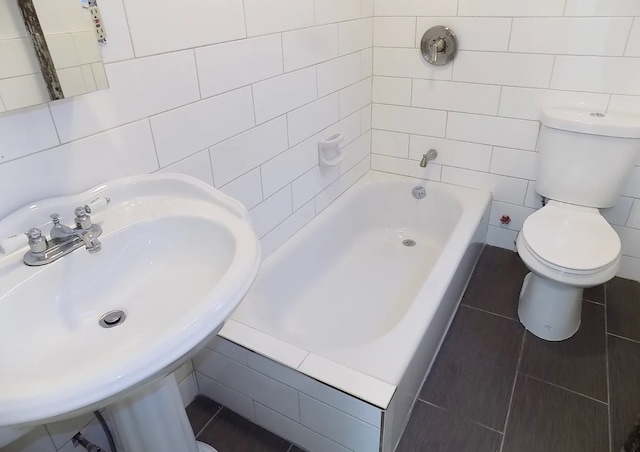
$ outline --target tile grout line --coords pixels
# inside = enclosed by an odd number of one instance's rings
[[[606,402],[604,402],[593,397],[580,393],[576,391],[563,386],[558,385],[534,376],[523,372],[518,372],[522,375],[526,377],[548,385],[568,392],[585,398],[603,405],[607,406],[609,404]]]
[[[637,18],[634,17],[632,21],[631,22],[631,26],[629,30],[629,31],[621,57],[626,57],[626,56],[633,31]]]
[[[500,314],[496,313],[473,306],[465,304],[466,303],[461,303],[461,307],[462,306],[482,312],[501,318],[509,320],[513,322],[521,323],[519,321],[519,320]]]
[[[602,302],[595,301],[583,298],[582,302],[587,302],[593,304],[601,306],[605,306],[606,305]]]
[[[113,61],[115,62],[124,61],[128,61],[133,59],[137,59],[138,57],[136,53],[131,34],[131,29],[130,25],[129,16],[125,2],[122,0],[119,3],[121,4],[127,29],[128,42],[131,46],[131,53],[133,54],[133,58],[128,58],[124,60]]]
[[[553,58],[553,62],[551,71],[551,75],[550,75],[548,84],[546,89],[552,89],[552,84],[554,77],[555,69],[558,57],[558,55],[554,55]]]
[[[604,300],[605,304],[604,313],[604,323],[605,345],[606,372],[607,388],[607,418],[608,434],[609,448],[611,452],[613,452],[612,434],[611,411],[611,391],[610,378],[609,355],[609,346],[608,323],[607,311],[606,307],[607,295],[607,285],[605,284],[603,289],[604,291]]]
[[[513,25],[515,18],[516,17],[512,17],[510,21],[509,33],[508,36],[507,43],[507,47],[506,52],[510,53],[511,47],[511,39],[513,31]]]
[[[620,339],[628,341],[633,343],[640,344],[640,341],[632,339],[622,336],[612,333],[607,333],[608,336],[612,336],[617,338]]]
[[[418,397],[417,400],[418,401],[442,410],[452,415],[457,416],[463,419],[493,432],[503,435],[503,432],[476,421],[475,420],[456,413],[448,409]]]
[[[156,159],[157,167],[156,171],[163,169],[163,167],[160,160],[160,156],[158,152],[158,147],[156,143],[156,139],[155,135],[153,131],[153,127],[151,122],[151,118],[146,118],[144,121],[148,127],[148,128],[153,146],[154,152]],[[199,150],[187,157],[190,157],[202,151],[203,150]]]
[[[50,102],[45,105],[47,105],[47,109],[52,122],[55,133],[58,140],[58,144],[52,147],[47,149],[52,149],[59,146],[62,146],[62,142],[60,136],[51,108],[51,102]],[[27,154],[27,156],[30,155],[34,155],[32,154]],[[1,100],[0,98],[0,102],[1,104]],[[15,160],[17,159],[12,159]],[[11,161],[13,160],[8,160]],[[7,162],[2,162],[5,163]]]
[[[217,415],[221,412],[224,407],[222,404],[215,412],[211,417],[205,424],[197,433],[195,436],[196,436],[196,438],[202,434],[203,432],[209,425]]]
[[[202,89],[200,79],[200,73],[198,67],[198,60],[197,58],[195,49],[193,49],[193,55],[195,71],[197,86],[198,84],[198,91],[200,99],[200,100],[204,99],[202,97]]]
[[[504,447],[509,419],[511,415],[511,411],[519,372],[521,365],[526,337],[526,330],[524,330],[522,336],[522,341],[518,361],[515,372],[513,384],[511,389],[511,393],[509,403],[504,425],[504,431],[499,451],[502,452]]]
[[[209,168],[211,175],[214,188],[215,186],[216,188],[216,183],[214,174],[213,163],[211,156],[211,152],[210,148],[206,148],[206,150],[209,162]]]

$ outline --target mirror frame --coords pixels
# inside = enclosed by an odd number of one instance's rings
[[[26,28],[32,39],[34,48],[49,95],[51,101],[59,100],[65,98],[59,78],[49,49],[46,40],[33,0],[17,0],[18,5]]]

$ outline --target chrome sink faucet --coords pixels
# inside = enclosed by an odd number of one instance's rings
[[[102,234],[102,229],[98,224],[93,224],[89,215],[91,208],[87,206],[75,208],[75,228],[61,224],[59,214],[55,213],[51,215],[53,224],[48,241],[39,228],[32,228],[26,234],[29,239],[30,250],[25,255],[23,261],[27,266],[39,266],[51,263],[83,246],[92,254],[101,250],[101,244],[98,238]]]

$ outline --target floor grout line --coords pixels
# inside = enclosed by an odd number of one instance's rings
[[[211,417],[205,424],[198,432],[195,436],[196,436],[196,438],[202,434],[203,432],[209,425],[217,415],[221,412],[224,407],[224,406],[221,405],[215,412]]]
[[[605,307],[604,312],[604,323],[605,345],[606,372],[607,388],[607,416],[608,436],[610,452],[613,452],[612,432],[611,413],[611,393],[609,361],[609,347],[608,324],[607,310]],[[606,284],[604,287],[604,300],[606,304]]]
[[[607,335],[610,336],[616,337],[616,338],[624,340],[638,344],[640,344],[640,341],[628,338],[628,337],[621,336],[613,333],[607,332]]]
[[[514,322],[518,322],[519,324],[519,320],[500,314],[496,313],[480,308],[462,303],[461,302],[461,306],[462,306],[482,312],[498,317],[513,321]]]
[[[504,433],[496,429],[488,426],[475,420],[459,414],[452,411],[448,409],[431,402],[425,400],[418,397],[417,401],[418,401],[445,411],[461,418],[468,421],[481,427],[499,434],[502,435]]]
[[[606,305],[602,302],[595,301],[586,299],[583,299],[583,302],[586,302],[602,306],[604,306]]]
[[[524,348],[526,337],[526,330],[524,330],[522,336],[522,341],[518,361],[516,368],[513,384],[512,385],[507,414],[505,418],[504,431],[499,451],[502,452],[504,447],[509,419],[511,415],[511,411],[513,403],[514,396],[520,368],[522,361]]]
[[[523,372],[518,372],[522,375],[526,377],[551,386],[568,392],[588,399],[603,405],[608,406],[608,403],[595,398],[568,388],[545,380]]]

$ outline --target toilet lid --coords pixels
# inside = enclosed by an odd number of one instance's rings
[[[616,232],[600,214],[597,209],[579,207],[550,201],[546,206],[530,216],[523,225],[522,233],[531,251],[544,260],[554,265],[571,270],[585,271],[598,269],[608,265],[620,256],[621,248],[621,242]]]

